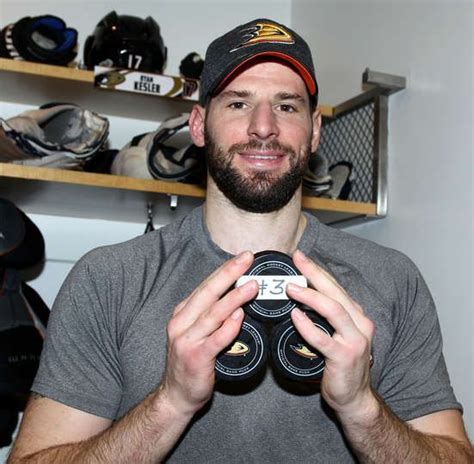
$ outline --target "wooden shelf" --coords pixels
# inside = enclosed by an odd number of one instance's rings
[[[62,79],[85,82],[93,84],[94,80],[94,75],[92,71],[85,70],[69,67],[51,65],[12,59],[0,58],[0,70],[5,71],[9,71],[17,73],[28,74],[39,76]]]
[[[88,83],[92,86],[94,82],[94,72],[70,67],[58,66],[23,61],[0,58],[0,71],[7,71],[15,73],[65,80],[76,82]],[[330,118],[334,117],[335,111],[334,107],[326,105],[320,105],[318,107],[324,117]],[[156,98],[157,96],[149,95],[145,96]]]
[[[66,205],[70,206],[64,214],[73,215],[78,207],[85,206],[85,212],[89,208],[87,204],[89,195],[97,210],[97,217],[110,219],[125,218],[132,221],[142,220],[142,213],[133,218],[122,203],[118,208],[118,212],[113,213],[117,206],[109,203],[115,201],[113,197],[120,197],[120,202],[123,202],[123,191],[134,192],[137,200],[156,201],[159,195],[165,202],[170,195],[177,195],[181,198],[195,198],[201,202],[205,195],[205,190],[199,186],[181,183],[166,182],[149,179],[140,179],[106,174],[102,174],[0,163],[0,194],[7,197],[14,195],[19,206],[31,211],[48,210],[56,214]],[[313,211],[323,222],[331,223],[352,218],[376,215],[376,204],[345,201],[306,196],[303,200],[303,207]],[[136,201],[131,203],[131,208],[137,209]],[[104,189],[111,189],[116,192],[104,193]],[[104,205],[100,206],[101,200],[105,200]],[[87,216],[86,212],[78,215]],[[100,211],[106,209],[106,213]]]
[[[107,174],[92,173],[79,171],[26,166],[4,163],[0,163],[0,176],[29,180],[35,180],[107,188],[114,188],[128,190],[135,190],[145,192],[180,195],[200,198],[204,198],[204,190],[198,186],[190,184],[171,182],[166,182],[150,179],[143,179]]]

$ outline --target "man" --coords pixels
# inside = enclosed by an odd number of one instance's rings
[[[123,244],[94,250],[78,262],[60,291],[49,321],[49,334],[31,399],[10,461],[15,462],[292,462],[471,462],[470,447],[445,368],[436,313],[425,283],[412,263],[403,255],[322,225],[312,216],[301,212],[301,180],[309,154],[317,149],[321,120],[316,104],[318,90],[310,50],[302,38],[285,26],[263,18],[235,28],[209,45],[201,82],[200,104],[191,111],[190,131],[195,144],[206,147],[209,171],[206,203],[178,223]],[[327,357],[321,385],[284,380],[269,367],[262,376],[235,384],[215,383],[215,357],[237,337],[244,317],[242,305],[256,297],[259,288],[254,280],[235,288],[234,283],[250,267],[255,252],[272,249],[288,253],[311,286],[287,285],[288,296],[325,317],[336,330],[332,337],[318,330],[299,308],[292,311],[292,322],[309,345]]]

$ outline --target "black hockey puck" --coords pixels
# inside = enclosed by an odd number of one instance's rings
[[[302,275],[295,266],[290,256],[280,252],[270,250],[257,253],[253,263],[243,276],[239,278],[236,285],[241,285],[245,283],[249,280],[257,280],[259,287],[259,292],[256,298],[243,306],[244,311],[252,317],[261,321],[268,321],[277,322],[285,319],[292,310],[296,307],[296,303],[287,296],[286,291],[286,285],[290,282],[296,283],[301,286],[307,286],[306,278]]]
[[[296,330],[290,318],[274,327],[272,335],[271,352],[275,367],[286,377],[294,380],[305,381],[319,381],[322,377],[325,366],[325,361],[323,355],[306,343]],[[317,327],[332,336],[334,330],[325,319],[318,316],[313,312],[305,312]]]
[[[247,316],[246,316],[243,322],[241,330],[236,339],[224,350],[219,354],[216,360],[215,367],[216,378],[228,381],[237,381],[244,380],[256,374],[266,364],[267,345],[268,343],[265,331],[261,324]]]

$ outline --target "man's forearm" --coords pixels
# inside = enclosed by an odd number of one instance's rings
[[[418,431],[400,419],[385,405],[381,399],[377,398],[377,407],[365,416],[354,419],[346,417],[341,418],[344,431],[355,453],[362,463],[400,463],[407,464],[414,463],[418,464],[453,463],[460,464],[464,463],[471,464],[473,459],[472,449],[455,439],[445,436],[426,434]]]
[[[48,448],[27,456],[21,457],[12,456],[8,463],[46,463],[59,462],[63,464],[80,462],[97,463],[128,463],[132,462],[149,463],[162,461],[177,442],[191,419],[192,415],[186,416],[177,412],[160,390],[159,392],[150,395],[141,403],[107,430],[82,442],[64,444]]]

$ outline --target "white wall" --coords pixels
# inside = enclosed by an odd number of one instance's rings
[[[293,0],[292,24],[295,29],[302,30],[313,48],[323,101],[335,104],[359,92],[362,72],[367,66],[374,70],[407,76],[407,90],[390,97],[389,152],[389,213],[386,219],[351,228],[351,232],[405,252],[417,263],[424,275],[437,303],[445,344],[445,352],[453,385],[458,396],[465,408],[465,421],[472,437],[474,433],[473,316],[474,309],[473,288],[473,135],[473,3],[469,1],[441,1]]]

